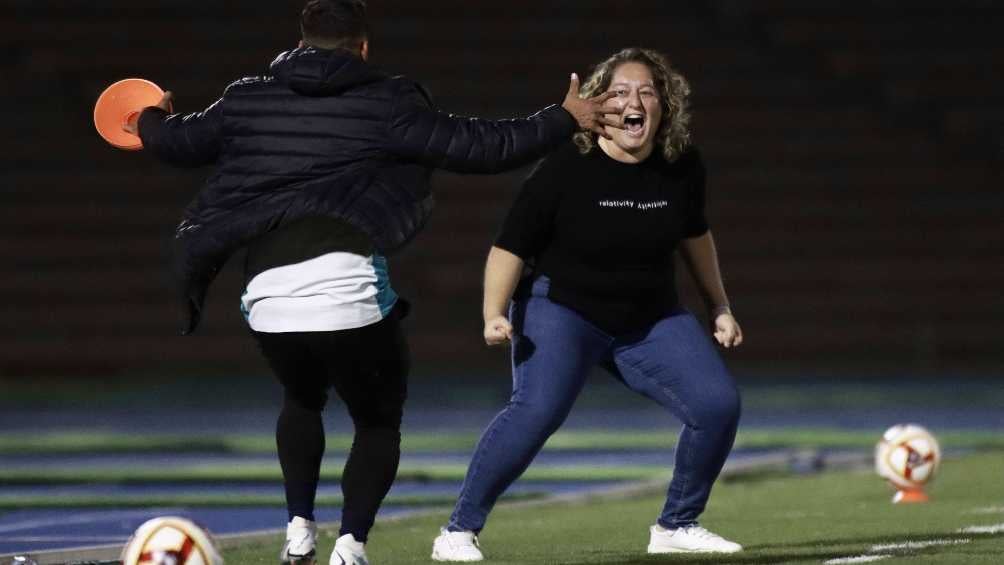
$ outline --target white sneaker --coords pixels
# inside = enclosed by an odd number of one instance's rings
[[[477,536],[472,531],[451,532],[441,528],[440,535],[435,538],[431,558],[436,561],[461,562],[470,562],[481,561],[485,558],[479,548]]]
[[[311,565],[315,564],[316,546],[316,536],[317,528],[315,522],[297,516],[287,525],[286,542],[280,554],[280,565]]]
[[[369,565],[365,552],[365,544],[356,540],[353,535],[350,533],[342,536],[337,539],[330,559],[330,565]]]
[[[697,525],[672,530],[668,530],[657,524],[650,528],[651,535],[648,550],[649,554],[684,552],[688,553],[707,552],[734,553],[742,550],[742,546],[738,544],[727,540]]]

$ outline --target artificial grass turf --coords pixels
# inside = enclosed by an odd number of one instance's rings
[[[206,435],[166,434],[136,434],[98,430],[83,432],[0,433],[0,455],[114,454],[133,453],[181,453],[275,454],[275,438],[269,434],[232,434]],[[798,428],[763,428],[741,429],[736,440],[736,448],[872,448],[882,431],[802,427]],[[579,430],[559,431],[550,438],[545,448],[549,450],[654,450],[670,448],[676,444],[676,429],[654,430]],[[454,451],[468,452],[472,450],[479,434],[471,432],[404,432],[401,449],[406,453],[428,453]],[[988,431],[962,430],[937,430],[937,435],[944,448],[1004,449],[1004,434]],[[331,434],[326,438],[328,453],[348,452],[353,436],[345,434]]]
[[[54,468],[36,469],[0,469],[0,487],[9,486],[108,484],[189,484],[212,483],[247,484],[262,483],[274,484],[282,481],[280,466],[278,462],[271,464],[216,464],[169,467]],[[670,471],[663,466],[635,465],[596,467],[577,465],[531,467],[523,476],[527,480],[552,482],[581,481],[603,482],[652,479],[667,475]],[[467,471],[467,464],[429,464],[399,467],[397,481],[462,481]],[[321,468],[322,481],[340,481],[343,469],[329,465]],[[5,497],[0,493],[0,506]]]
[[[72,495],[59,497],[40,495],[0,495],[0,510],[71,509],[75,508],[100,509],[148,508],[155,507],[220,508],[265,507],[285,507],[286,501],[282,494],[212,494],[173,494],[167,495],[119,494]],[[422,507],[449,505],[456,501],[453,495],[390,495],[384,501],[385,506]],[[317,506],[340,506],[344,500],[340,495],[320,495],[315,498]],[[543,498],[547,494],[543,492],[526,492],[506,496],[511,500],[529,500]]]
[[[960,533],[962,527],[1004,523],[1004,453],[998,451],[946,460],[939,477],[930,489],[931,503],[898,507],[889,503],[892,491],[869,470],[834,472],[803,476],[755,476],[719,481],[702,521],[704,526],[745,545],[746,551],[732,556],[712,555],[645,556],[649,525],[653,522],[663,502],[661,492],[624,499],[603,499],[500,507],[493,513],[480,541],[489,564],[509,565],[602,563],[608,565],[663,563],[818,564],[833,558],[888,554],[883,563],[996,564],[1004,561],[1004,533]],[[431,541],[449,514],[446,510],[430,515],[380,523],[372,531],[367,550],[373,565],[430,563]],[[282,540],[278,537],[246,542],[223,552],[228,563],[271,564]],[[913,550],[895,549],[872,551],[875,545],[933,540],[956,543]],[[337,534],[333,529],[325,529],[319,543],[319,555],[326,560]]]

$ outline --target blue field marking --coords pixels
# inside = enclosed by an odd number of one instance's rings
[[[159,411],[138,411],[134,409],[112,409],[97,413],[92,409],[72,409],[53,411],[8,410],[0,413],[0,428],[7,433],[21,431],[36,433],[45,430],[98,430],[143,433],[229,433],[260,434],[273,433],[279,407],[268,405],[215,410],[175,408],[169,415]],[[987,406],[942,406],[918,403],[913,405],[808,407],[790,406],[785,407],[744,405],[740,428],[791,427],[822,427],[854,430],[883,429],[896,422],[923,421],[928,428],[975,429],[1004,429],[1004,403]],[[674,436],[678,431],[678,422],[663,410],[639,398],[633,407],[601,410],[574,407],[562,430],[625,429],[664,430]],[[501,399],[497,404],[482,408],[465,407],[428,409],[410,401],[404,417],[402,433],[418,431],[482,431],[506,402]],[[325,428],[331,433],[350,433],[353,428],[351,420],[340,406],[324,413]]]
[[[19,553],[109,544],[124,544],[139,525],[155,517],[169,515],[185,517],[220,535],[285,527],[286,513],[284,509],[271,507],[238,509],[190,509],[171,507],[160,507],[141,510],[68,513],[64,510],[11,512],[0,516],[0,554]],[[317,519],[322,522],[337,521],[341,513],[334,508],[318,508]],[[409,512],[413,509],[390,506],[381,509],[380,516],[385,518]]]
[[[266,484],[234,484],[223,482],[203,483],[167,484],[89,485],[58,485],[10,486],[0,489],[0,496],[26,496],[67,497],[88,495],[93,496],[140,496],[207,495],[211,496],[226,495],[240,496],[255,495],[272,495],[280,498],[284,493],[283,485],[278,481]],[[611,481],[530,481],[517,482],[507,493],[516,495],[538,493],[561,494],[578,492],[608,486],[615,483]],[[461,481],[399,481],[394,484],[389,496],[455,496],[460,492]],[[318,496],[334,496],[341,495],[340,483],[322,482],[318,489]]]
[[[73,511],[59,510],[23,510],[0,513],[0,553],[12,553],[71,547],[98,545],[110,543],[124,543],[139,524],[157,515],[177,514],[185,511],[180,508],[161,508],[143,510]],[[88,538],[88,542],[81,542],[80,538]],[[104,541],[93,541],[99,538]]]
[[[71,454],[55,456],[47,454],[35,455],[8,455],[3,457],[4,468],[63,469],[71,467],[81,469],[121,466],[139,466],[167,468],[200,465],[258,464],[279,465],[275,455],[199,453],[136,453],[132,454]],[[673,449],[657,450],[549,450],[545,448],[534,460],[534,466],[588,465],[593,466],[621,466],[625,464],[649,465],[654,464],[673,464]],[[470,450],[459,451],[402,454],[401,467],[416,466],[427,464],[466,465],[470,460]],[[342,467],[345,462],[345,453],[327,454],[323,462],[324,467]]]
[[[270,465],[278,467],[278,461],[275,455],[196,453],[138,453],[134,454],[71,454],[56,456],[47,454],[35,455],[9,455],[1,457],[5,469],[52,470],[72,468],[77,469],[99,469],[119,466],[171,468],[198,465]],[[586,465],[596,467],[612,467],[626,465],[673,465],[673,449],[628,451],[622,450],[545,450],[534,459],[534,466]],[[469,450],[451,452],[402,454],[401,466],[406,467],[432,464],[443,465],[468,465],[471,455]],[[326,468],[342,468],[345,462],[345,453],[326,455],[322,464]]]

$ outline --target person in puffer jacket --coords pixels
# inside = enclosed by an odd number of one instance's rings
[[[340,535],[331,562],[365,563],[364,545],[378,508],[393,482],[399,461],[400,429],[408,369],[408,351],[399,323],[408,307],[390,287],[385,256],[404,246],[423,227],[433,205],[429,173],[437,168],[464,173],[495,173],[524,165],[568,141],[578,129],[605,135],[603,126],[618,127],[603,104],[612,94],[580,100],[575,74],[562,106],[552,105],[527,118],[495,121],[454,116],[435,110],[427,93],[412,79],[389,76],[368,64],[368,28],[365,2],[358,0],[310,0],[301,14],[301,46],[276,57],[267,76],[246,78],[232,83],[219,100],[200,113],[169,114],[171,95],[141,113],[137,129],[145,148],[170,165],[189,167],[215,165],[208,182],[185,211],[175,236],[177,276],[188,316],[183,333],[192,333],[200,319],[206,290],[223,263],[240,247],[248,246],[242,308],[258,344],[285,390],[276,433],[288,508],[287,541],[280,556],[283,563],[312,562],[316,553],[314,503],[325,442],[321,414],[332,386],[346,404],[355,426],[355,439],[341,480],[344,497]]]

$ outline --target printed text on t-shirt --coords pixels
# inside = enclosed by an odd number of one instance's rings
[[[600,207],[615,208],[630,208],[640,210],[646,210],[668,207],[668,201],[666,200],[651,201],[645,202],[637,202],[633,200],[600,200],[598,203]]]

